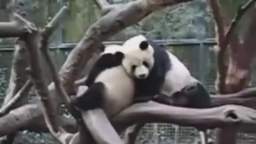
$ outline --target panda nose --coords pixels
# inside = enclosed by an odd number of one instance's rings
[[[146,74],[141,74],[138,76],[141,80],[142,79],[146,78]]]

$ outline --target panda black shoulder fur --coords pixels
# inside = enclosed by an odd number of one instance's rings
[[[135,88],[134,79],[145,79],[149,75],[151,68],[149,65],[153,65],[154,61],[153,54],[153,48],[148,45],[146,41],[141,41],[136,47],[131,48],[127,51],[122,48],[122,46],[114,45],[108,46],[94,65],[90,72],[86,81],[86,85],[90,88],[81,96],[76,98],[73,102],[74,105],[84,110],[93,109],[101,106],[109,117],[115,114],[132,104],[135,93]]]
[[[137,36],[133,37],[128,40],[123,44],[123,48],[127,51],[133,47],[135,47],[142,41],[147,41],[154,51],[154,61],[153,65],[151,70],[149,76],[145,79],[135,79],[136,90],[135,97],[138,101],[143,101],[152,99],[152,96],[156,95],[156,97],[153,97],[153,100],[163,103],[175,105],[187,106],[188,107],[199,108],[210,107],[210,98],[209,94],[202,84],[192,76],[188,70],[180,60],[174,55],[168,51],[163,47],[156,44],[154,42],[142,35]]]

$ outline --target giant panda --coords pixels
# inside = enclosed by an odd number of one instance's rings
[[[161,103],[171,105],[181,106],[195,108],[209,108],[211,103],[209,94],[202,84],[191,75],[189,71],[181,61],[174,55],[168,51],[162,46],[155,44],[151,39],[146,37],[142,35],[138,35],[131,38],[124,43],[122,47],[125,51],[131,51],[130,54],[134,55],[138,55],[138,53],[132,52],[135,47],[142,42],[146,41],[149,46],[153,48],[154,52],[153,56],[154,58],[154,63],[149,63],[152,68],[147,78],[143,79],[139,79],[135,78],[135,90],[134,103],[141,102],[145,102],[151,100]],[[126,130],[124,137],[126,139],[130,137],[129,135],[136,135],[132,132],[136,132],[136,129],[140,129],[144,124],[140,124],[138,125],[134,125],[130,130]],[[200,129],[200,133],[199,133],[202,138],[202,143],[206,143],[207,135],[204,130]]]
[[[127,54],[138,57],[139,53],[135,52],[134,49],[143,42],[145,46],[146,45],[154,49],[153,50],[154,63],[145,63],[148,67],[152,68],[147,78],[143,79],[137,79],[135,76],[135,102],[144,102],[149,100],[153,100],[158,102],[172,105],[185,106],[195,108],[205,108],[210,106],[210,95],[201,83],[192,76],[189,71],[185,66],[176,56],[171,53],[165,48],[156,44],[150,39],[142,35],[137,35],[125,41],[122,47]]]
[[[88,90],[83,94],[72,100],[72,104],[77,107],[84,110],[88,110],[100,107],[102,107],[106,114],[110,117],[114,115],[122,110],[132,104],[135,94],[135,79],[138,80],[147,78],[154,64],[153,48],[145,41],[141,41],[137,46],[129,49],[129,51],[124,51],[123,47],[118,45],[111,45],[105,48],[104,52],[101,55],[92,68],[85,83],[88,87]]]

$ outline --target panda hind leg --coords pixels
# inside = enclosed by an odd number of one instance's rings
[[[105,87],[104,83],[98,82],[96,83],[95,83],[84,93],[79,96],[78,96],[71,101],[71,104],[74,106],[80,108],[78,109],[87,110],[94,109],[100,107],[101,107],[103,100],[104,93]]]

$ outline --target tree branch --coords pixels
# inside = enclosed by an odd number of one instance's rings
[[[31,30],[35,30],[35,26],[31,23],[18,14],[14,12],[13,21],[9,22],[0,22],[0,37],[18,37],[31,32]]]
[[[136,104],[130,107],[123,111],[117,116],[113,120],[114,124],[117,124],[118,127],[128,126],[132,124],[138,123],[161,122],[165,122],[177,124],[185,126],[192,126],[203,129],[208,128],[213,128],[236,127],[241,130],[252,131],[255,129],[256,110],[251,109],[246,107],[233,105],[229,105],[218,107],[206,109],[192,109],[169,106],[153,102],[146,103]]]
[[[248,0],[246,3],[240,6],[235,16],[232,20],[231,24],[230,24],[228,29],[226,33],[225,34],[225,38],[222,45],[224,46],[222,47],[227,47],[230,42],[233,35],[234,35],[235,29],[239,23],[240,21],[240,20],[245,13],[252,7],[253,7],[256,1],[254,0]]]
[[[219,0],[209,0],[210,5],[212,10],[213,15],[216,25],[217,34],[218,46],[217,63],[218,70],[217,77],[217,83],[216,81],[218,91],[221,93],[223,93],[225,88],[225,83],[226,75],[228,67],[227,61],[228,61],[226,54],[226,48],[223,44],[223,42],[225,39],[225,26],[223,13],[221,13],[220,4],[219,5]]]
[[[226,111],[234,111],[235,115],[239,114],[238,119],[240,119],[240,115],[244,120],[245,118],[249,121],[253,119],[255,114],[254,110],[240,106],[225,106],[217,107],[209,109],[191,109],[169,106],[159,104],[151,102],[149,103],[145,103],[134,105],[124,111],[114,118],[113,123],[119,128],[125,127],[129,125],[134,123],[147,122],[165,122],[178,124],[188,126],[202,126],[204,128],[223,127],[237,125],[243,127],[242,131],[251,132],[255,132],[254,124],[252,125],[243,120],[236,122],[232,121],[232,119],[225,119],[224,115]],[[7,115],[0,118],[0,136],[18,131],[20,129],[31,129],[36,131],[40,130],[45,129],[44,123],[42,120],[42,112],[37,104],[33,104],[20,107],[14,110]],[[68,124],[67,127],[75,127],[73,121],[72,124]],[[230,97],[234,96],[240,96],[234,93],[234,95],[230,95]],[[219,96],[219,98],[226,97],[224,96]],[[245,128],[243,123],[245,122],[246,126]],[[18,123],[13,121],[18,120]],[[37,124],[40,128],[36,127]],[[70,123],[65,121],[64,123]],[[242,122],[241,126],[239,123]],[[241,99],[243,98],[241,94]],[[219,99],[220,101],[223,99]],[[194,115],[191,117],[189,116]]]
[[[60,117],[58,114],[56,107],[55,97],[49,95],[53,93],[49,93],[48,89],[43,79],[42,71],[42,67],[39,62],[40,52],[39,50],[41,45],[40,45],[42,38],[41,32],[35,31],[34,32],[30,34],[25,37],[25,41],[27,45],[27,48],[30,54],[30,56],[31,76],[32,80],[36,89],[37,95],[40,96],[43,107],[42,108],[43,115],[47,126],[52,135],[63,144],[68,144],[74,135],[65,131],[60,124]]]
[[[53,134],[58,132],[59,125],[58,124],[57,115],[56,109],[52,108],[54,104],[52,104],[54,101],[50,99],[49,93],[46,85],[43,79],[42,71],[43,71],[39,61],[40,54],[39,52],[39,48],[41,41],[42,38],[39,32],[38,31],[34,31],[34,32],[30,34],[25,37],[26,46],[30,56],[29,55],[29,59],[31,70],[31,76],[32,82],[33,82],[37,92],[37,95],[41,97],[42,102],[43,106],[43,113],[47,124],[49,128],[49,129]]]
[[[237,66],[234,63],[233,59],[234,53],[238,53],[235,50],[237,46],[239,43],[238,39],[235,34],[235,30],[237,26],[240,21],[241,17],[245,14],[248,9],[254,5],[255,0],[249,0],[249,1],[240,7],[236,15],[233,19],[225,35],[223,34],[224,30],[224,25],[219,25],[221,24],[217,23],[223,20],[220,15],[221,14],[218,15],[219,9],[215,10],[213,14],[218,16],[219,16],[219,20],[215,18],[217,25],[219,40],[219,49],[217,57],[218,67],[218,75],[217,79],[218,91],[221,93],[225,93],[237,91],[244,87],[248,81],[246,79],[248,74],[246,70],[242,69],[238,69],[233,65]],[[219,138],[218,139],[218,143],[221,144],[231,143],[235,143],[235,131],[230,133],[226,133],[230,130],[229,129],[225,129],[222,131],[221,129],[218,133]],[[239,101],[233,98],[228,100],[229,102],[236,103],[241,103],[246,104],[252,106],[254,106],[250,100],[250,99]],[[229,59],[228,52],[227,52],[229,43],[230,44],[232,48],[231,55],[231,59]],[[216,7],[219,8],[219,4],[215,4]],[[216,2],[214,3],[218,3],[217,0],[210,0]],[[233,73],[237,73],[232,75],[232,71],[233,69]],[[234,77],[237,77],[234,79],[230,79]],[[231,81],[233,80],[240,80],[238,81]],[[240,57],[239,59],[244,59]]]
[[[95,0],[96,3],[100,9],[104,11],[108,9],[110,6],[111,8],[111,4],[106,0]]]
[[[94,139],[97,143],[98,144],[123,144],[123,143],[120,137],[113,127],[108,118],[102,109],[93,109],[95,110],[90,110],[83,112],[82,113],[83,120],[90,133]]]
[[[40,109],[40,105],[37,100],[34,104],[27,104],[23,106],[21,106],[12,110],[7,114],[1,117],[0,118],[0,137],[6,135],[11,134],[17,132],[21,130],[28,130],[36,132],[49,132],[44,120],[41,108]],[[66,131],[74,133],[77,132],[77,125],[75,121],[73,119],[65,117],[61,117],[60,122],[60,123]]]
[[[59,23],[63,17],[64,17],[68,10],[69,6],[68,2],[67,4],[64,5],[55,15],[49,23],[48,22],[44,29],[44,32],[43,32],[45,36],[45,37],[49,37],[52,33],[57,27],[59,24]]]
[[[4,115],[10,111],[13,107],[23,96],[27,95],[30,90],[32,86],[32,83],[29,79],[25,84],[15,95],[16,96],[14,96],[1,107],[0,112],[0,117]]]
[[[25,43],[22,41],[18,39],[17,41],[16,39],[15,50],[13,56],[11,72],[9,82],[8,88],[6,92],[6,95],[4,101],[4,106],[18,91],[19,90],[20,90],[27,80],[28,79],[27,75],[26,68],[28,65],[28,54],[25,48]]]
[[[209,0],[210,4],[213,11],[213,15],[216,22],[217,27],[217,31],[219,46],[220,49],[219,49],[217,57],[218,65],[218,76],[217,80],[218,88],[221,93],[226,93],[226,80],[228,68],[228,58],[227,50],[232,38],[234,38],[234,33],[236,28],[242,17],[247,11],[249,9],[254,5],[255,1],[256,0],[250,0],[248,1],[244,4],[240,6],[237,12],[230,25],[228,27],[226,32],[225,30],[225,26],[226,28],[224,21],[223,14],[221,14],[220,5],[218,1],[219,0]]]
[[[37,129],[34,124],[41,120],[43,119],[41,111],[38,105],[36,104],[30,104],[28,105],[22,106],[12,111],[8,114],[0,118],[0,136],[2,136],[14,133],[20,130],[28,129],[32,130],[36,130]]]
[[[256,96],[255,98],[256,92],[256,88],[248,88],[246,89],[245,89],[236,93],[221,95],[213,95],[211,98],[211,104],[214,108],[214,106],[219,106],[229,104],[235,104],[244,106],[252,108],[256,108],[255,102],[256,104]]]
[[[54,87],[52,83],[50,86],[52,85],[51,89],[50,90],[50,95],[59,96],[59,97],[65,104],[69,110],[70,113],[76,118],[80,117],[79,116],[78,112],[70,105],[70,98],[67,93],[63,86],[63,85],[56,70],[55,66],[48,52],[48,37],[45,35],[42,36],[44,36],[41,42],[41,49],[42,55],[44,58],[46,62],[49,67],[54,85]],[[55,104],[54,108],[58,109],[58,104]],[[54,94],[55,90],[57,93],[58,94]],[[46,32],[47,31],[43,31],[43,34]]]

